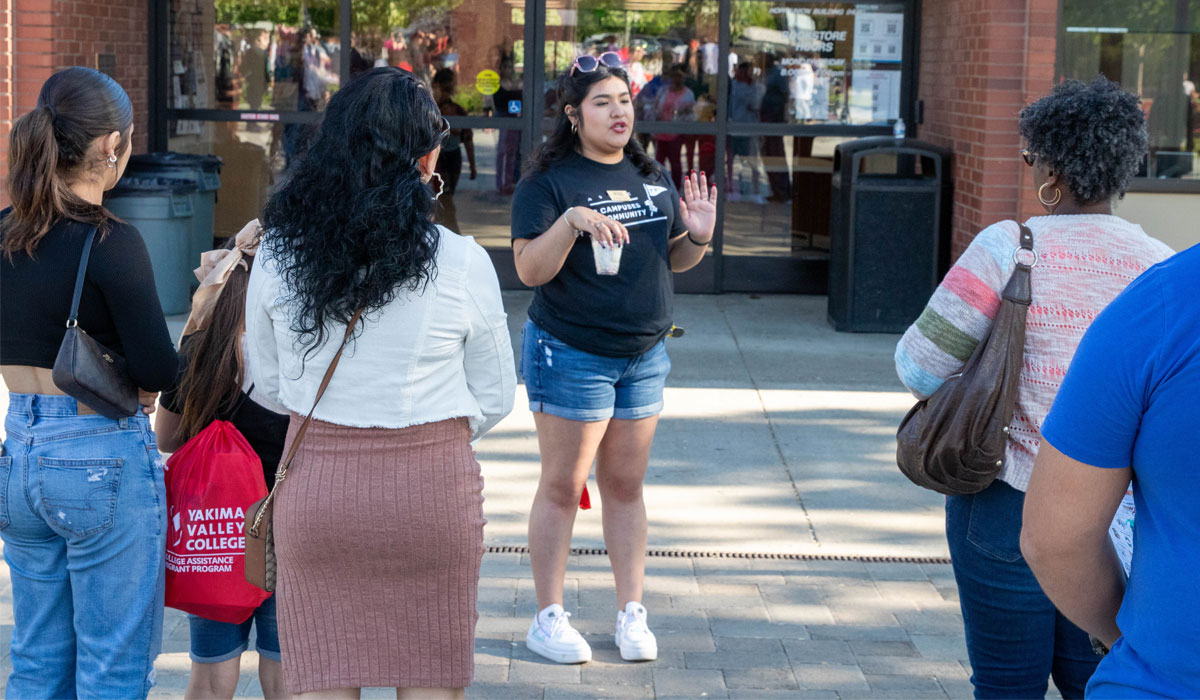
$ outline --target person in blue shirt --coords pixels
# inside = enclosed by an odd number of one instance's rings
[[[1067,617],[1111,648],[1087,686],[1087,698],[1200,697],[1200,400],[1200,295],[1200,246],[1195,246],[1146,271],[1105,309],[1085,334],[1043,428],[1043,442],[1025,501],[1021,549],[1047,595]],[[1131,572],[1128,582],[1108,534],[1109,524],[1131,480],[1136,508]]]

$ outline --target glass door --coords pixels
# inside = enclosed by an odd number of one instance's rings
[[[908,114],[909,3],[805,2],[765,0],[732,3],[729,27],[726,153],[723,161],[725,206],[721,285],[724,290],[823,293],[827,285],[833,160],[835,146],[851,138],[890,133],[895,120]]]

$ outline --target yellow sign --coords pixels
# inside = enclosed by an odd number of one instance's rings
[[[478,92],[485,95],[493,95],[498,92],[500,83],[500,77],[497,72],[486,68],[478,73],[475,80],[475,85]]]

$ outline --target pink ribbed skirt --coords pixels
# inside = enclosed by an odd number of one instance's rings
[[[482,476],[469,441],[470,431],[466,419],[454,419],[400,429],[354,428],[314,420],[277,497],[274,528],[278,565],[278,619],[285,684],[291,693],[354,687],[467,687],[473,678],[477,594],[483,546]],[[288,435],[289,446],[302,419],[293,414]]]

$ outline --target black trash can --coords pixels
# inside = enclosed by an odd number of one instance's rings
[[[189,255],[192,227],[193,201],[198,188],[194,181],[184,179],[126,176],[105,197],[104,204],[113,214],[137,228],[145,242],[152,264],[157,292],[165,315],[185,314],[189,310],[192,281],[196,280],[192,270],[199,264],[191,262]]]
[[[889,137],[871,137],[843,143],[835,151],[831,208],[831,241],[828,298],[828,320],[836,330],[856,332],[902,332],[918,317],[948,266],[951,210],[950,151],[927,142]]]
[[[162,177],[191,180],[198,186],[193,198],[192,230],[189,238],[188,263],[193,268],[199,265],[201,254],[214,248],[214,228],[216,195],[221,185],[220,176],[222,160],[219,156],[171,152],[158,152],[131,156],[126,174],[137,177]]]

